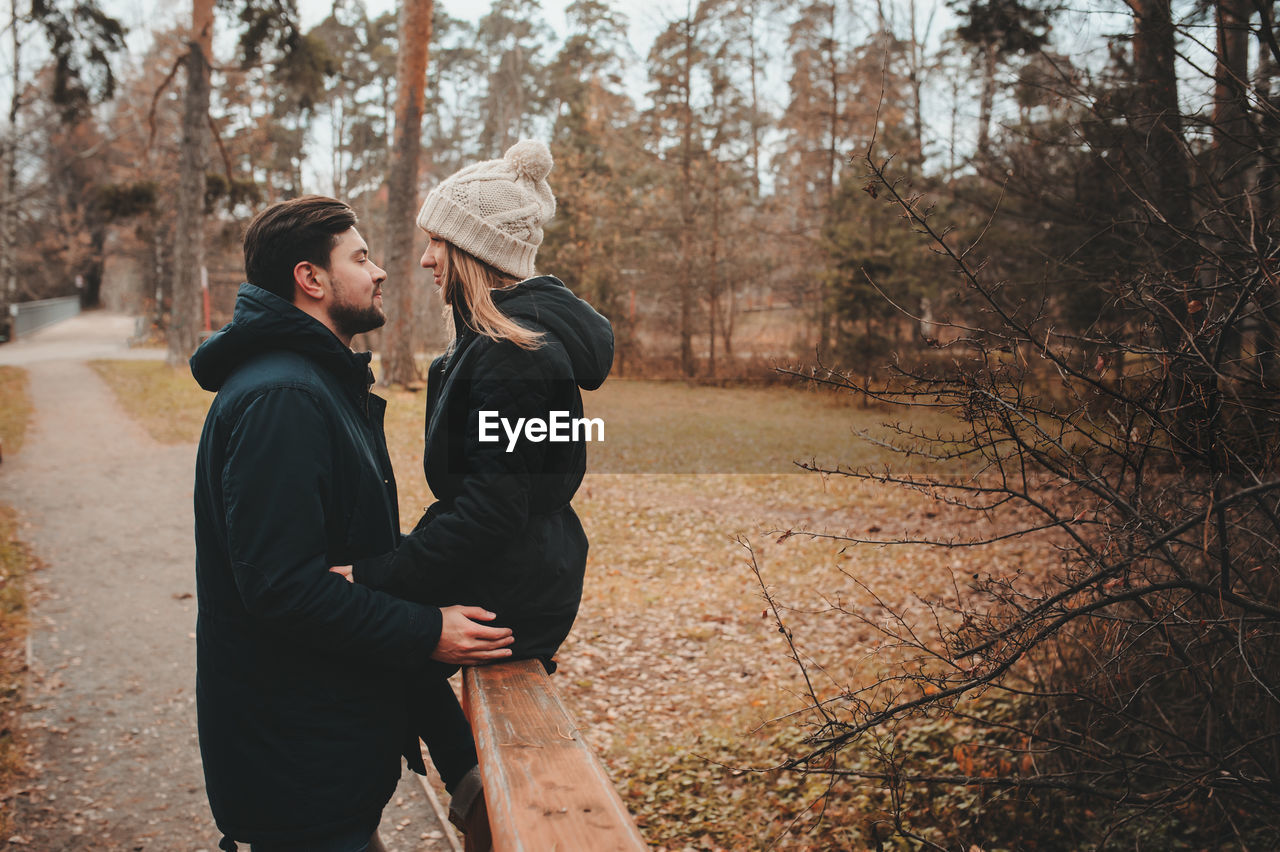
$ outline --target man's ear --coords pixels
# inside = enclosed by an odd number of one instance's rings
[[[307,297],[318,301],[323,299],[325,292],[323,277],[324,270],[313,263],[308,261],[302,261],[295,265],[293,272],[293,277],[296,290]]]

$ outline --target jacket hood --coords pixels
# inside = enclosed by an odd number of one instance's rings
[[[552,276],[542,276],[522,282],[509,290],[492,291],[494,301],[506,315],[516,320],[527,319],[548,330],[560,340],[568,353],[577,384],[584,390],[595,390],[605,381],[611,367],[614,351],[614,335],[609,321],[586,302],[573,294],[563,282]]]
[[[371,353],[354,353],[321,323],[279,296],[252,284],[244,283],[239,287],[232,321],[210,337],[194,353],[189,362],[193,375],[203,389],[216,392],[240,365],[263,352],[284,350],[298,352],[336,374],[342,380],[366,388],[373,381],[370,367]]]

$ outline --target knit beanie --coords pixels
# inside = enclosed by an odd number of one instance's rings
[[[522,140],[511,147],[501,159],[486,161],[466,167],[446,179],[429,193],[417,217],[418,226],[504,272],[522,279],[533,276],[535,255],[543,239],[543,225],[555,214],[555,198],[546,180],[554,162],[546,144],[532,140]]]

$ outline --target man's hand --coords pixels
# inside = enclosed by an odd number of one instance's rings
[[[338,574],[343,577],[349,582],[354,582],[353,575],[353,565],[344,565],[342,566],[333,566],[329,568],[330,572]]]
[[[442,617],[441,637],[431,656],[436,661],[453,665],[473,665],[511,657],[510,646],[514,640],[510,628],[489,627],[477,622],[494,620],[496,615],[479,607],[463,606],[449,606],[441,609]]]

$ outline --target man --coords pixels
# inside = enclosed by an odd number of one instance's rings
[[[198,602],[197,691],[200,743],[210,805],[228,851],[247,840],[255,852],[356,852],[375,848],[380,813],[398,783],[401,751],[417,748],[404,695],[432,660],[457,666],[508,657],[511,631],[479,624],[494,617],[478,607],[423,607],[348,583],[328,568],[394,549],[399,537],[396,489],[383,431],[384,401],[371,393],[370,353],[352,353],[351,338],[384,324],[381,289],[386,274],[372,262],[351,208],[333,199],[309,196],[273,206],[254,219],[244,239],[246,282],[239,290],[233,321],[202,345],[190,362],[200,386],[217,393],[200,438],[195,485]]]

